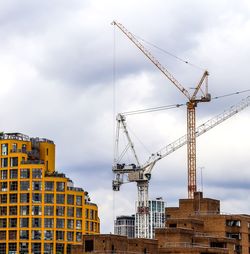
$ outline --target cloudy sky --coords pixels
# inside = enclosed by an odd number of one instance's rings
[[[209,90],[213,97],[250,89],[249,78],[250,38],[250,4],[248,0],[203,0],[148,0],[140,1],[128,0],[124,1],[114,0],[50,0],[36,1],[0,0],[0,81],[1,85],[0,102],[1,130],[7,132],[21,132],[33,137],[45,137],[55,141],[57,148],[57,170],[66,173],[76,184],[89,192],[93,202],[98,204],[102,226],[101,231],[105,233],[113,231],[113,218],[118,215],[134,213],[134,202],[137,196],[135,184],[127,184],[122,187],[120,192],[114,193],[111,188],[115,116],[118,112],[175,104],[185,103],[186,99],[145,57],[120,31],[111,25],[112,20],[119,21],[137,36],[193,64],[188,65],[146,43],[146,45],[156,57],[175,77],[190,92],[202,75],[202,68],[209,71]],[[204,191],[204,196],[221,200],[222,211],[229,213],[250,213],[250,201],[249,194],[250,178],[249,163],[250,139],[249,128],[250,124],[249,109],[245,110],[199,138],[197,142],[197,161],[198,189]],[[128,117],[127,121],[139,156],[143,164],[149,155],[186,133],[186,110],[184,106],[176,109]],[[168,206],[178,206],[178,199],[187,197],[187,181],[186,148],[181,148],[158,163],[154,168],[150,185],[150,198],[162,196]],[[198,105],[197,112],[197,124],[204,122],[250,94],[242,93]]]

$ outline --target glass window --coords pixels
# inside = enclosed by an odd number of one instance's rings
[[[67,228],[69,229],[73,229],[74,227],[74,220],[72,219],[68,219],[67,222]]]
[[[11,169],[10,172],[10,179],[17,179],[18,177],[18,170],[16,169]]]
[[[41,227],[41,218],[32,218],[32,227]]]
[[[12,149],[11,152],[17,152],[17,143],[13,143],[12,145]]]
[[[1,164],[2,168],[8,167],[8,158],[2,158],[1,160]]]
[[[53,243],[44,243],[44,252],[47,253],[53,253]],[[44,239],[47,240],[53,240],[51,239]]]
[[[20,184],[20,189],[21,191],[25,190],[29,190],[30,188],[30,182],[28,181],[21,181]]]
[[[39,230],[32,230],[32,240],[41,240],[41,231]]]
[[[39,193],[33,193],[32,196],[32,202],[35,203],[41,203],[42,199],[42,195]]]
[[[68,232],[67,233],[67,241],[74,241],[74,232],[70,232],[72,231]]]
[[[18,165],[18,157],[11,157],[10,160],[10,167],[17,167]]]
[[[1,153],[3,156],[8,155],[8,144],[2,144],[1,146],[1,150],[2,152]]]
[[[47,228],[53,228],[53,224],[54,220],[53,218],[45,218],[44,221],[44,227]]]
[[[2,170],[1,173],[1,178],[2,180],[6,180],[8,177],[8,171],[6,170]]]
[[[20,253],[28,253],[29,251],[29,243],[25,242],[20,242],[20,246],[19,244],[20,248],[19,251],[20,249]]]
[[[40,169],[35,168],[33,169],[32,170],[32,178],[42,178],[42,170]]]
[[[52,206],[45,206],[44,209],[44,214],[48,216],[53,216],[54,214],[54,207]]]
[[[82,208],[76,208],[76,217],[81,218],[82,216]]]
[[[41,206],[32,206],[32,215],[41,215],[42,214],[42,210]]]
[[[53,240],[53,231],[49,230],[45,230],[44,233],[44,240]],[[53,253],[52,251],[51,253]]]
[[[29,201],[29,193],[23,193],[21,194],[20,195],[20,202],[23,203],[28,203]]]
[[[47,182],[46,180],[45,185],[45,190],[48,191],[53,191],[54,189],[54,182],[50,181]]]
[[[29,226],[29,218],[20,218],[20,227],[23,228],[28,228]]]
[[[6,240],[6,231],[1,230],[0,233],[0,240]],[[1,253],[1,252],[0,251],[0,253]]]
[[[81,232],[76,232],[76,240],[77,242],[81,242],[82,240],[82,236]]]
[[[20,239],[23,240],[28,240],[29,238],[29,231],[27,230],[20,230]]]
[[[64,215],[65,211],[64,213],[65,209],[63,206],[57,206],[56,209],[56,215],[59,216],[64,216]]]
[[[29,206],[20,206],[20,215],[29,215]]]
[[[60,191],[64,191],[65,189],[65,183],[63,182],[57,182],[57,189],[55,190]]]
[[[25,179],[25,178],[29,178],[30,176],[30,170],[28,169],[21,169],[20,174],[20,178]]]
[[[76,220],[76,229],[82,229],[82,221],[80,220]]]
[[[7,219],[2,219],[1,217],[0,222],[0,228],[6,228],[7,224]]]
[[[56,231],[56,240],[64,240],[64,231]]]
[[[9,221],[9,227],[17,227],[17,218],[10,218]]]
[[[9,253],[16,253],[17,249],[17,244],[15,243],[9,243]]]
[[[10,184],[10,191],[17,191],[18,189],[18,182],[16,181],[11,181]]]
[[[38,191],[42,190],[42,182],[38,181],[33,181],[32,184],[32,190],[34,190]]]
[[[22,144],[22,153],[26,153],[27,146],[25,145],[27,144]]]
[[[81,206],[82,204],[82,196],[76,196],[76,205]]]
[[[56,195],[57,203],[58,204],[64,204],[64,200],[65,196],[64,194],[58,194]]]
[[[41,253],[41,243],[38,243],[34,242],[36,243],[32,243],[32,253]]]
[[[74,205],[74,195],[67,195],[67,204]]]
[[[67,210],[67,216],[70,217],[74,217],[74,207],[68,207]]]
[[[17,238],[17,231],[15,230],[9,230],[9,240],[16,240]]]
[[[59,228],[64,228],[64,219],[56,219],[56,227]]]
[[[7,215],[7,206],[1,206],[0,209],[0,216],[4,216]]]
[[[0,194],[0,204],[8,203],[7,202],[7,194]]]
[[[9,206],[9,215],[17,215],[17,206]]]
[[[54,194],[52,194],[46,193],[44,197],[45,201],[44,199],[44,203],[51,204],[55,203],[54,202]]]
[[[1,182],[0,185],[0,190],[3,191],[7,191],[8,189],[8,182]]]

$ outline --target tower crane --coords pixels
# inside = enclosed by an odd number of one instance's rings
[[[188,175],[188,198],[194,198],[194,193],[197,189],[196,184],[196,137],[195,133],[196,125],[195,109],[196,109],[198,103],[203,102],[208,102],[211,100],[211,96],[208,92],[208,86],[207,79],[209,74],[207,70],[205,70],[200,80],[196,86],[193,93],[194,94],[190,94],[182,85],[147,49],[136,39],[134,35],[130,32],[120,23],[113,21],[112,24],[116,26],[135,44],[137,48],[141,50],[144,55],[172,82],[188,100],[187,105],[187,153]],[[197,95],[200,91],[202,95],[199,99]]]
[[[118,113],[117,118],[116,143],[116,150],[113,167],[112,169],[115,175],[115,179],[113,181],[113,191],[119,191],[121,185],[125,183],[124,176],[126,176],[129,182],[137,182],[138,191],[137,212],[138,216],[137,229],[136,236],[140,238],[149,238],[149,232],[148,195],[148,187],[151,176],[152,170],[156,162],[164,158],[175,151],[188,143],[188,136],[187,134],[181,137],[173,142],[169,144],[150,156],[148,160],[144,164],[140,164],[133,144],[129,134],[127,130],[126,123],[126,119],[124,115]],[[220,114],[212,118],[196,128],[195,132],[195,136],[198,137],[231,117],[236,114],[243,110],[250,105],[250,95],[239,103],[231,107]],[[121,160],[128,149],[132,150],[136,163],[127,165],[121,163]],[[125,148],[119,156],[118,152],[120,130],[123,130],[127,138],[128,142]]]

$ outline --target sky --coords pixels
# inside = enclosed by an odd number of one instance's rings
[[[144,44],[159,61],[189,92],[197,84],[205,68],[209,71],[209,88],[212,98],[250,89],[249,78],[250,40],[250,3],[246,0],[203,0],[146,0],[142,1],[96,0],[45,0],[41,1],[25,0],[0,0],[0,104],[1,132],[20,132],[33,137],[43,137],[53,140],[56,145],[56,168],[73,180],[76,186],[88,191],[92,201],[98,205],[102,233],[113,232],[113,221],[116,215],[129,215],[134,213],[137,191],[135,183],[124,184],[119,192],[112,192],[115,126],[116,113],[165,105],[186,104],[186,98],[118,29],[111,25],[113,20],[122,23],[127,29],[138,37],[170,53],[166,54],[149,44]],[[249,194],[250,178],[249,163],[250,139],[249,128],[250,124],[249,107],[197,139],[197,178],[198,190],[203,190],[204,196],[221,200],[221,211],[227,213],[250,213],[250,201]],[[142,163],[146,161],[149,155],[182,136],[186,133],[186,108],[184,107],[127,117],[127,123],[138,155]],[[179,198],[187,198],[187,175],[186,150],[184,146],[157,163],[153,170],[149,188],[150,198],[163,197],[167,206],[177,206]],[[197,126],[250,95],[245,92],[235,95],[214,99],[208,103],[200,103],[197,108]],[[186,64],[178,59],[186,60],[191,64]]]

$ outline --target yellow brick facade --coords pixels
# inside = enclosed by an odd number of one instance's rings
[[[63,174],[55,171],[55,144],[51,140],[36,138],[29,138],[28,136],[18,133],[0,133],[0,159],[1,163],[0,168],[0,254],[30,253],[65,254],[71,253],[72,245],[78,244],[82,244],[82,234],[99,234],[100,230],[100,224],[97,205],[90,203],[87,192],[80,188],[75,188],[72,181]]]

